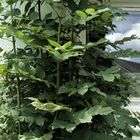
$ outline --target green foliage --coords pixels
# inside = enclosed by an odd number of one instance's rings
[[[132,140],[132,136],[138,133],[133,129],[140,124],[136,116],[123,107],[129,104],[129,98],[133,90],[130,82],[122,73],[119,67],[113,64],[113,60],[119,57],[128,56],[139,56],[140,53],[130,50],[120,50],[119,46],[132,39],[137,39],[133,36],[112,43],[105,39],[105,35],[114,29],[113,20],[117,15],[121,16],[123,12],[118,9],[85,0],[34,0],[4,0],[0,2],[1,23],[0,28],[0,37],[10,39],[13,44],[13,49],[9,51],[5,52],[1,48],[0,50],[3,54],[4,62],[0,66],[0,73],[1,77],[0,88],[0,140],[55,140],[59,139],[70,140],[103,140]],[[80,42],[80,33],[87,31],[86,43]],[[106,52],[106,48],[109,45],[120,51]],[[18,46],[17,40],[21,42],[23,46]],[[6,7],[3,7],[3,2]]]
[[[120,78],[120,73],[119,75],[120,68],[116,67],[112,66],[114,67],[108,68],[108,69],[104,71],[100,71],[99,74],[99,76],[102,76],[105,81],[112,82],[116,79],[114,78]]]
[[[30,97],[29,99],[33,101],[31,104],[37,109],[38,109],[50,112],[50,113],[57,112],[57,111],[64,110],[71,111],[71,109],[63,105],[62,107],[62,105],[58,105],[53,103],[41,103],[38,99]]]

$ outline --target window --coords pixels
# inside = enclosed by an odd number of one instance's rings
[[[134,9],[138,11],[140,11],[139,7],[140,9],[140,1],[138,0],[109,0],[112,5],[117,6],[124,9],[128,10],[129,9],[133,11],[134,11]]]
[[[119,21],[115,22],[115,24],[117,27],[115,31],[105,37],[108,39],[112,42],[117,41],[115,40],[119,40],[125,37],[128,37],[132,35],[138,35],[136,36],[140,37],[140,12],[133,11],[132,13],[132,11],[128,11],[128,15],[125,16],[125,20],[120,22]],[[138,39],[128,42],[121,46],[122,50],[123,49],[131,48],[131,49],[140,51],[140,40]],[[140,58],[123,58],[126,60],[132,61],[138,63],[140,63]],[[137,69],[134,71],[139,72],[140,72],[140,69]]]
[[[110,0],[112,5],[122,8],[128,12],[128,16],[127,14],[125,17],[126,20],[119,22],[115,22],[115,24],[117,27],[114,33],[112,33],[106,36],[109,40],[114,41],[122,38],[127,36],[131,36],[132,34],[136,34],[139,38],[140,36],[140,0]],[[122,68],[123,66],[135,79],[136,77],[136,89],[139,93],[140,91],[140,58],[123,58],[119,60],[118,59],[119,66],[120,64]],[[133,40],[133,41],[125,43],[122,47],[122,49],[130,48],[136,50],[140,51],[140,40]],[[140,109],[140,98],[138,97],[136,98],[131,98],[131,103],[128,109],[135,111],[139,111]],[[140,138],[140,137],[133,137],[133,140],[139,140]],[[140,92],[139,95],[137,96],[140,96]]]
[[[117,40],[119,40],[123,38],[123,37],[127,37],[133,35],[138,35],[136,36],[140,37],[140,1],[138,0],[132,0],[134,1],[128,0],[110,0],[110,3],[114,6],[116,6],[122,8],[128,12],[128,16],[127,14],[125,17],[126,20],[120,22],[118,21],[113,23],[117,26],[117,27],[115,31],[106,36],[106,38],[113,42]],[[118,61],[128,72],[139,73],[140,73],[140,58],[131,58],[127,57],[122,59],[124,60]],[[131,49],[140,51],[140,41],[139,39],[128,42],[124,44],[125,45],[119,46],[123,49],[131,48]]]

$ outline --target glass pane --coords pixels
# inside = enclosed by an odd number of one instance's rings
[[[140,1],[138,0],[110,0],[111,3],[140,3]]]
[[[113,5],[124,8],[138,8],[136,9],[140,11],[140,0],[110,0],[110,3]]]
[[[140,12],[129,12],[129,15],[126,16],[124,21],[116,22],[114,23],[117,27],[115,31],[106,36],[106,38],[110,40],[112,42],[122,39],[123,37],[127,37],[135,34],[136,35],[139,37],[140,37]],[[129,57],[125,58],[121,58],[117,60],[116,61],[116,62],[124,71],[135,79],[135,83],[136,89],[137,90],[139,95],[135,95],[138,96],[140,96],[140,57],[132,58]],[[128,42],[121,46],[119,46],[123,49],[131,48],[131,49],[140,51],[140,40],[138,39]],[[114,49],[110,50],[113,51],[113,50]]]
[[[125,18],[127,20],[115,22],[115,24],[117,27],[115,31],[115,32],[112,33],[106,36],[106,38],[110,40],[111,42],[115,42],[114,41],[122,39],[123,37],[127,37],[133,35],[138,35],[136,36],[140,37],[140,12],[129,12],[129,16],[128,14]],[[131,48],[131,49],[140,51],[140,40],[136,39],[138,40],[135,40],[128,42],[121,46],[122,50],[123,49]],[[124,59],[129,60],[135,62],[140,63],[140,58],[126,58]]]

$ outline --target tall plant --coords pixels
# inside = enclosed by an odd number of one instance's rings
[[[15,0],[5,0],[5,10],[1,1],[1,37],[5,37],[13,42],[13,48],[10,52],[5,52],[3,56],[7,62],[0,65],[1,68],[0,73],[3,77],[3,82],[1,83],[0,110],[0,136],[1,140],[48,140],[55,140],[59,139],[70,140],[75,140],[79,139],[84,140],[99,140],[103,139],[110,140],[125,140],[132,139],[132,135],[136,134],[133,127],[140,125],[137,118],[124,108],[129,102],[129,98],[132,93],[132,88],[130,82],[122,74],[119,68],[113,62],[114,59],[121,56],[132,55],[139,55],[139,53],[128,50],[120,50],[110,53],[105,51],[108,44],[117,49],[119,45],[136,37],[134,36],[112,43],[104,38],[109,31],[114,30],[113,19],[115,15],[120,13],[115,13],[111,9],[99,4],[83,0],[76,1],[74,0],[38,0],[34,1],[30,0],[19,1]],[[81,32],[85,32],[87,35],[85,44],[81,38]],[[17,42],[19,39],[23,46],[18,47]]]

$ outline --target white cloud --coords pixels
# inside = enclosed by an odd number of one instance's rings
[[[140,23],[135,23],[137,24],[131,24],[133,25],[129,27],[131,27],[130,30],[126,31],[125,33],[121,33],[119,32],[107,35],[106,38],[110,40],[112,42],[114,42],[123,38],[124,37],[128,37],[132,35],[136,35],[136,36],[140,37]],[[131,48],[135,50],[140,50],[140,40],[136,39],[138,40],[133,40],[129,42],[126,42],[124,45],[120,46],[124,49],[129,48]]]
[[[106,38],[112,42],[116,42],[114,41],[119,40],[121,39],[125,36],[124,35],[123,33],[114,33],[112,34],[106,35]]]
[[[133,24],[131,29],[127,32],[126,32],[125,36],[129,36],[135,34],[140,37],[140,23],[135,23],[137,24]]]

